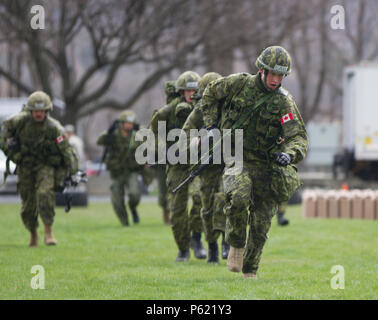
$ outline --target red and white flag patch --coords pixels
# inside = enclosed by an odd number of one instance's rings
[[[292,113],[289,113],[285,115],[280,119],[281,124],[283,124],[291,120],[293,120],[293,116]]]
[[[56,141],[57,144],[63,142],[65,140],[65,136],[63,135],[59,136],[58,136],[55,141]]]

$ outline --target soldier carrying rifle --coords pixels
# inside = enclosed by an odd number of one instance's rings
[[[122,225],[127,227],[129,224],[128,215],[124,200],[126,186],[128,188],[129,206],[131,210],[133,221],[135,224],[139,223],[139,216],[137,210],[137,205],[139,204],[141,195],[139,187],[138,176],[144,168],[135,161],[135,151],[138,145],[135,139],[135,129],[137,129],[136,120],[136,114],[130,110],[126,110],[120,114],[120,116],[107,131],[102,134],[97,140],[97,144],[105,147],[103,159],[110,173],[112,182],[111,187],[111,199],[113,207]]]
[[[64,187],[64,182],[66,178],[74,174],[77,170],[77,155],[68,142],[61,124],[50,116],[49,112],[53,110],[53,106],[50,97],[42,91],[37,91],[30,95],[22,112],[11,117],[3,122],[1,135],[3,141],[1,147],[9,159],[17,164],[18,183],[17,188],[22,200],[21,216],[24,224],[30,233],[30,247],[38,247],[38,216],[40,216],[44,224],[44,239],[46,245],[56,245],[57,242],[52,231],[52,227],[54,220],[55,191],[62,191]]]

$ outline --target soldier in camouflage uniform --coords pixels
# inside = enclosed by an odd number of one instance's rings
[[[139,144],[135,140],[136,133],[134,129],[136,118],[135,112],[128,110],[121,113],[118,126],[113,133],[104,132],[97,140],[97,145],[107,146],[109,151],[104,161],[110,173],[111,179],[111,199],[114,210],[120,221],[123,226],[129,226],[128,215],[124,200],[125,194],[125,186],[128,190],[129,206],[131,211],[134,224],[139,223],[139,216],[137,211],[137,207],[140,201],[141,196],[139,187],[138,176],[144,168],[135,161],[135,151]]]
[[[167,163],[167,178],[168,200],[170,215],[170,221],[174,237],[179,250],[176,261],[180,262],[189,260],[190,254],[189,247],[193,248],[195,257],[201,259],[206,258],[206,252],[203,247],[201,240],[202,224],[199,207],[200,207],[200,197],[192,197],[194,208],[190,211],[190,215],[188,216],[187,208],[189,192],[188,185],[175,194],[172,194],[172,190],[184,179],[187,172],[187,166],[179,164],[173,165]],[[171,101],[165,106],[155,113],[151,121],[150,126],[156,137],[158,136],[158,121],[165,121],[167,133],[172,129],[181,129],[187,117],[193,108],[193,102],[190,96],[195,93],[198,88],[198,82],[200,77],[196,72],[188,71],[180,75],[175,84],[175,90],[178,96]],[[174,142],[167,142],[168,148]]]
[[[168,192],[166,182],[167,178],[166,173],[166,164],[156,164],[153,168],[155,175],[156,180],[157,178],[158,190],[158,202],[160,206],[163,210],[163,221],[166,225],[170,225],[169,211],[168,206]],[[175,85],[175,81],[167,81],[164,85],[164,89],[166,96],[166,105],[170,104],[175,98],[180,98],[180,94],[176,90]],[[154,110],[153,117],[157,111],[159,110]],[[157,151],[156,154],[157,156]]]
[[[3,122],[2,131],[2,136],[4,143],[2,147],[9,160],[17,164],[18,183],[17,188],[22,200],[21,216],[25,226],[30,232],[30,247],[38,247],[38,216],[40,216],[44,224],[45,235],[44,239],[46,245],[56,245],[57,242],[52,231],[52,227],[54,220],[55,191],[63,191],[64,181],[69,175],[73,175],[77,170],[77,156],[68,142],[67,138],[64,134],[64,129],[59,122],[48,115],[53,108],[50,97],[42,91],[37,91],[30,95],[22,112],[11,117]]]
[[[230,128],[243,114],[248,114],[246,110],[253,110],[247,122],[242,125],[243,133],[243,168],[241,173],[232,173],[232,164],[226,164],[226,169],[223,179],[226,198],[225,213],[227,218],[226,223],[226,240],[231,246],[227,262],[227,266],[230,271],[237,272],[242,271],[245,278],[255,279],[264,245],[268,236],[272,217],[276,214],[278,206],[278,197],[271,187],[277,182],[272,180],[273,171],[297,163],[303,159],[306,154],[308,146],[308,139],[304,123],[292,96],[285,90],[281,88],[281,80],[290,72],[291,64],[290,56],[284,48],[277,46],[265,48],[255,63],[259,71],[255,76],[244,73],[231,75],[212,82],[205,90],[200,107],[203,113],[206,127]],[[248,240],[246,233],[248,222],[250,226]],[[259,101],[263,101],[259,107],[252,109]],[[228,103],[223,105],[224,100]]]
[[[225,228],[225,216],[223,212],[224,196],[222,182],[222,177],[223,165],[212,165],[201,173],[200,178],[201,201],[202,203],[201,216],[208,246],[208,263],[219,263],[217,239],[221,233],[224,234]],[[207,85],[211,82],[221,77],[218,73],[210,72],[203,76],[199,82],[199,89],[195,96],[197,102],[195,107],[185,122],[183,129],[189,139],[191,129],[200,129],[204,126],[202,113],[198,106],[198,104]],[[225,241],[223,236],[222,247],[222,257],[227,258],[229,246]]]

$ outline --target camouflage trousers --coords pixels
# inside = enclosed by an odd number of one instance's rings
[[[226,169],[223,178],[226,200],[224,211],[226,215],[226,241],[232,246],[238,248],[245,248],[242,273],[256,273],[259,265],[264,245],[267,239],[273,216],[277,213],[278,205],[272,197],[270,187],[271,176],[269,167],[265,163],[259,162],[244,162],[242,172],[234,175],[227,175]],[[246,236],[248,223],[249,227],[248,240]]]
[[[121,223],[124,225],[128,223],[128,217],[127,210],[125,204],[125,189],[127,186],[128,192],[129,206],[131,210],[137,207],[140,201],[140,197],[141,197],[138,179],[138,172],[129,172],[123,174],[116,177],[112,176],[111,193],[111,201],[115,212]]]
[[[223,190],[222,175],[223,168],[220,166],[211,166],[200,175],[201,203],[202,201],[201,216],[207,243],[211,243],[216,242],[220,234],[225,231],[226,216],[224,214],[223,209],[225,202],[225,198]]]
[[[167,181],[166,174],[166,165],[158,165],[154,167],[155,174],[156,180],[157,178],[158,190],[158,202],[160,206],[164,209],[168,207],[168,202],[166,179]]]
[[[203,231],[203,229],[201,217],[201,209],[202,205],[201,201],[200,184],[200,180],[197,176],[189,185],[189,194],[192,200],[192,206],[190,211],[189,220],[189,226],[191,231],[199,233]]]
[[[145,187],[149,188],[148,187],[152,182],[154,178],[155,174],[153,169],[149,167],[143,167],[143,170],[141,171],[141,175],[143,183],[145,186]]]
[[[193,181],[189,192],[189,187],[187,184],[173,195],[172,190],[182,182],[186,177],[189,174],[186,166],[176,165],[168,165],[167,170],[167,179],[168,203],[170,214],[170,220],[174,238],[179,250],[188,250],[190,245],[191,232],[202,232],[202,221],[200,216],[201,202],[199,191],[199,183],[198,179]],[[193,204],[188,217],[188,203],[189,195],[191,195]]]
[[[36,230],[38,227],[38,216],[40,216],[44,224],[49,225],[53,225],[55,213],[54,209],[55,203],[54,180],[54,168],[50,166],[42,166],[33,169],[18,167],[17,174],[18,172],[18,179],[17,188],[22,201],[21,216],[23,222],[25,226],[29,231]]]

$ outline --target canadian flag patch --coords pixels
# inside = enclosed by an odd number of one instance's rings
[[[280,119],[281,124],[283,124],[291,120],[293,120],[293,116],[292,113],[289,113],[285,115]]]
[[[63,135],[59,136],[58,136],[55,141],[56,141],[57,144],[63,142],[65,140],[65,136]]]

